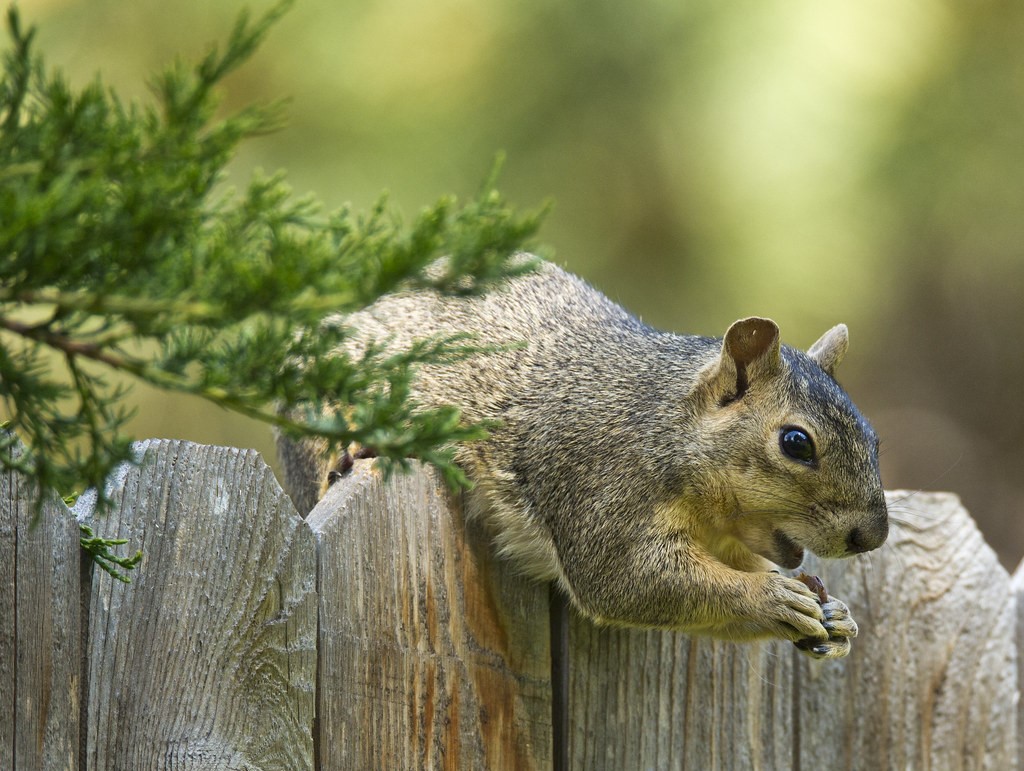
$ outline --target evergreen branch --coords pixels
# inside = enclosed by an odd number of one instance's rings
[[[40,305],[51,306],[60,311],[78,311],[106,316],[112,315],[165,314],[169,313],[184,321],[194,322],[218,318],[219,310],[209,303],[183,301],[177,298],[163,298],[147,296],[128,296],[79,290],[65,291],[49,288],[19,290],[11,287],[0,287],[0,303],[16,303],[22,305]]]
[[[132,368],[127,359],[111,354],[104,345],[94,342],[79,342],[67,336],[51,331],[48,323],[30,325],[0,315],[0,327],[29,340],[42,343],[65,354],[69,362],[77,356],[88,358],[105,364],[115,369],[131,372]]]
[[[29,53],[34,31],[30,29],[27,34],[22,34],[17,9],[13,4],[8,10],[7,20],[15,50],[9,55],[6,69],[7,75],[5,88],[8,92],[4,101],[8,102],[2,128],[5,132],[17,128],[21,107],[27,95],[32,67]]]
[[[0,287],[0,303],[14,303],[25,306],[29,305],[52,306],[59,312],[78,311],[107,317],[116,315],[139,316],[169,316],[179,323],[198,323],[224,318],[224,309],[208,302],[146,296],[128,296],[106,293],[79,291],[61,291],[50,288],[22,290],[8,287]],[[291,310],[300,314],[323,314],[353,307],[359,302],[357,296],[352,291],[341,291],[327,294],[312,294],[294,297]]]
[[[46,345],[64,354],[69,368],[72,372],[86,414],[92,426],[91,395],[81,384],[82,373],[75,366],[75,358],[81,357],[102,363],[115,370],[129,374],[145,382],[163,389],[199,397],[216,405],[272,426],[294,436],[320,437],[339,443],[366,440],[364,433],[346,424],[312,423],[294,420],[278,409],[256,406],[261,399],[259,394],[210,386],[154,366],[140,359],[114,353],[99,344],[80,342],[50,330],[46,325],[30,325],[0,317],[0,327],[29,339]],[[378,434],[373,437],[373,445],[384,452],[394,443]],[[443,341],[430,352],[434,358],[440,357],[447,341]],[[451,351],[464,355],[477,349],[462,347]],[[477,436],[478,432],[469,430],[467,436]]]
[[[157,105],[124,104],[98,81],[76,93],[33,54],[33,30],[23,31],[16,8],[7,13],[12,47],[4,53],[0,93],[0,315],[0,399],[10,417],[10,432],[0,436],[0,466],[23,473],[40,491],[97,488],[103,506],[104,480],[117,463],[131,460],[123,386],[107,384],[103,376],[118,372],[163,389],[193,395],[298,437],[320,437],[338,446],[355,440],[374,447],[398,469],[412,456],[437,464],[452,483],[469,484],[452,460],[451,443],[482,437],[486,426],[466,425],[454,409],[418,411],[409,399],[416,367],[485,352],[458,338],[426,341],[397,356],[374,347],[358,360],[340,354],[348,332],[324,316],[355,312],[387,293],[407,286],[452,293],[477,293],[532,266],[517,255],[536,233],[544,211],[517,213],[496,193],[492,174],[477,197],[460,207],[448,197],[427,208],[408,227],[381,201],[365,216],[346,209],[324,216],[313,198],[294,196],[281,177],[255,177],[242,194],[224,193],[217,187],[239,142],[277,124],[275,108],[256,106],[216,121],[218,83],[246,60],[292,2],[285,0],[255,21],[242,13],[222,49],[211,50],[192,70],[178,64],[152,81]],[[112,554],[113,541],[91,541],[84,543],[105,570],[130,569],[136,560]],[[24,452],[13,452],[17,433],[25,444]]]
[[[126,570],[133,570],[141,560],[143,555],[141,550],[137,551],[132,557],[121,557],[112,552],[110,548],[128,543],[128,539],[108,539],[96,536],[91,528],[84,524],[80,524],[81,537],[80,542],[81,547],[88,553],[96,564],[115,579],[127,583],[131,583],[130,579],[123,573],[115,569],[115,565]]]

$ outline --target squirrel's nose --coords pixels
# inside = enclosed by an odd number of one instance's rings
[[[864,533],[860,528],[854,528],[849,534],[847,538],[847,546],[848,550],[854,553],[860,553],[868,551],[873,548],[866,543]]]
[[[884,543],[888,534],[888,521],[884,520],[881,527],[868,528],[856,527],[851,530],[847,538],[847,547],[850,552],[859,554],[876,549]]]

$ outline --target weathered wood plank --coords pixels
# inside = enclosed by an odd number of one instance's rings
[[[144,558],[128,586],[98,571],[94,573],[90,620],[87,768],[94,769],[305,769],[312,768],[316,632],[315,547],[311,532],[293,508],[262,459],[253,451],[153,440],[140,445],[141,466],[122,469],[109,484],[117,509],[90,521],[98,535],[129,538],[129,548],[143,548]]]
[[[515,577],[506,565],[493,560],[487,539],[474,524],[464,523],[459,502],[450,500],[434,471],[422,468],[384,482],[371,462],[358,462],[352,474],[336,484],[307,519],[318,540],[320,613],[319,758],[322,769],[546,769],[551,767],[551,701],[547,588]]]
[[[0,705],[0,768],[21,769],[78,769],[79,746],[81,638],[79,594],[80,553],[78,524],[62,501],[53,493],[47,495],[38,520],[33,521],[36,514],[34,489],[16,472],[0,473]]]
[[[788,769],[793,761],[792,690],[793,649],[788,643],[741,644],[685,636],[672,632],[599,628],[574,615],[570,625],[571,674],[570,697],[570,768],[597,771],[601,769]]]
[[[848,659],[818,663],[801,657],[798,678],[798,708],[801,768],[900,769],[1008,769],[1017,768],[1017,659],[1014,641],[1016,616],[1009,577],[955,495],[893,492],[888,495],[894,523],[886,547],[856,560],[811,563],[808,568],[822,577],[831,593],[847,601],[862,630]]]
[[[1011,589],[1013,593],[1015,602],[1015,641],[1017,657],[1017,668],[1016,677],[1018,694],[1024,694],[1024,653],[1024,560],[1022,560],[1011,577]],[[1024,698],[1019,698],[1017,705],[1017,749],[1018,769],[1024,767]]]

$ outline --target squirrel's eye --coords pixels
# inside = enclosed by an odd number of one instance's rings
[[[816,455],[814,444],[810,436],[803,429],[789,426],[783,428],[780,433],[780,447],[787,456],[797,461],[808,464],[815,463]]]

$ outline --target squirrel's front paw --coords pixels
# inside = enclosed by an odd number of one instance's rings
[[[799,650],[816,659],[828,659],[845,657],[850,652],[851,646],[850,640],[858,635],[858,628],[845,603],[829,595],[827,602],[821,605],[824,616],[823,625],[829,636],[827,640],[808,638],[800,640],[794,643]]]
[[[829,639],[829,634],[824,625],[827,618],[823,605],[819,604],[817,597],[802,582],[774,573],[764,574],[767,585],[767,602],[763,614],[769,632],[774,636],[796,642],[805,640],[824,643]]]

